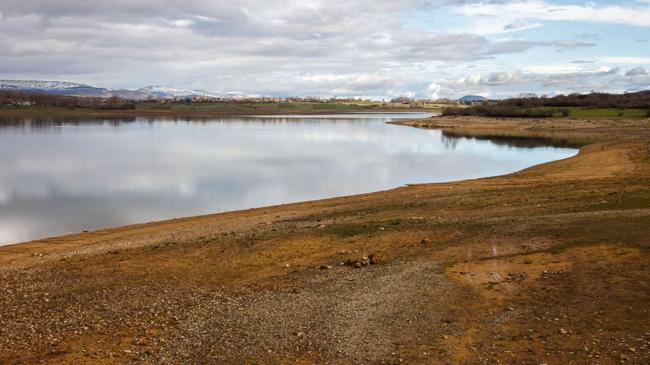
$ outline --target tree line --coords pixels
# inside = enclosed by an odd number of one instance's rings
[[[443,115],[505,117],[522,117],[541,118],[552,117],[559,114],[568,117],[570,107],[588,108],[598,109],[603,108],[626,109],[647,109],[646,115],[650,117],[650,91],[642,91],[633,93],[617,94],[599,93],[560,95],[553,97],[521,97],[487,102],[468,108],[447,108],[443,111]]]
[[[7,90],[0,90],[0,106],[27,106],[50,107],[59,107],[71,109],[82,108],[105,109],[111,110],[114,109],[135,109],[135,103],[130,101],[124,100],[114,96],[109,98],[68,96],[46,93],[40,93],[19,91]]]

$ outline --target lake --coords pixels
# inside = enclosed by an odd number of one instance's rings
[[[0,245],[69,233],[128,224],[377,191],[414,183],[441,182],[506,174],[537,164],[568,157],[578,152],[574,149],[447,136],[438,131],[385,124],[392,119],[415,118],[427,116],[417,113],[304,116],[98,119],[0,119]]]

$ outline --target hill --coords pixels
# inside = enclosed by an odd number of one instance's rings
[[[465,103],[474,102],[478,102],[487,101],[488,99],[482,96],[476,95],[467,95],[457,99],[461,102]]]

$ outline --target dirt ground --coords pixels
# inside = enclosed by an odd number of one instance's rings
[[[511,175],[450,183],[415,185],[377,193],[123,227],[0,247],[0,364],[119,364],[132,363],[155,364],[501,364],[650,364],[650,121],[531,120],[436,118],[400,123],[416,127],[442,129],[449,138],[492,138],[503,143],[527,144],[536,141],[566,145],[585,145],[576,157],[535,166]]]

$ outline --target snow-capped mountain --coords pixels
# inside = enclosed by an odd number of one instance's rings
[[[196,96],[202,96],[216,98],[226,98],[237,99],[249,96],[245,94],[236,92],[220,93],[202,90],[196,90],[170,87],[161,85],[155,86],[149,86],[135,90],[98,88],[89,85],[71,82],[28,80],[0,80],[0,90],[6,90],[36,92],[52,94],[74,96],[97,97],[107,98],[113,96],[117,96],[121,98],[135,100],[143,100],[150,97],[161,98],[190,98]]]
[[[149,86],[136,90],[136,91],[150,96],[164,98],[180,98],[196,96],[218,97],[222,97],[223,95],[207,91],[201,90],[195,90],[171,87],[159,85],[157,86]]]
[[[90,86],[82,84],[70,82],[52,81],[41,81],[19,80],[0,80],[0,89],[32,90],[62,90],[76,88],[90,88]]]
[[[97,97],[108,98],[106,97],[116,96],[127,99],[145,99],[149,96],[133,90],[97,88],[89,85],[71,82],[51,81],[29,80],[0,80],[0,90],[25,91],[72,96]]]

